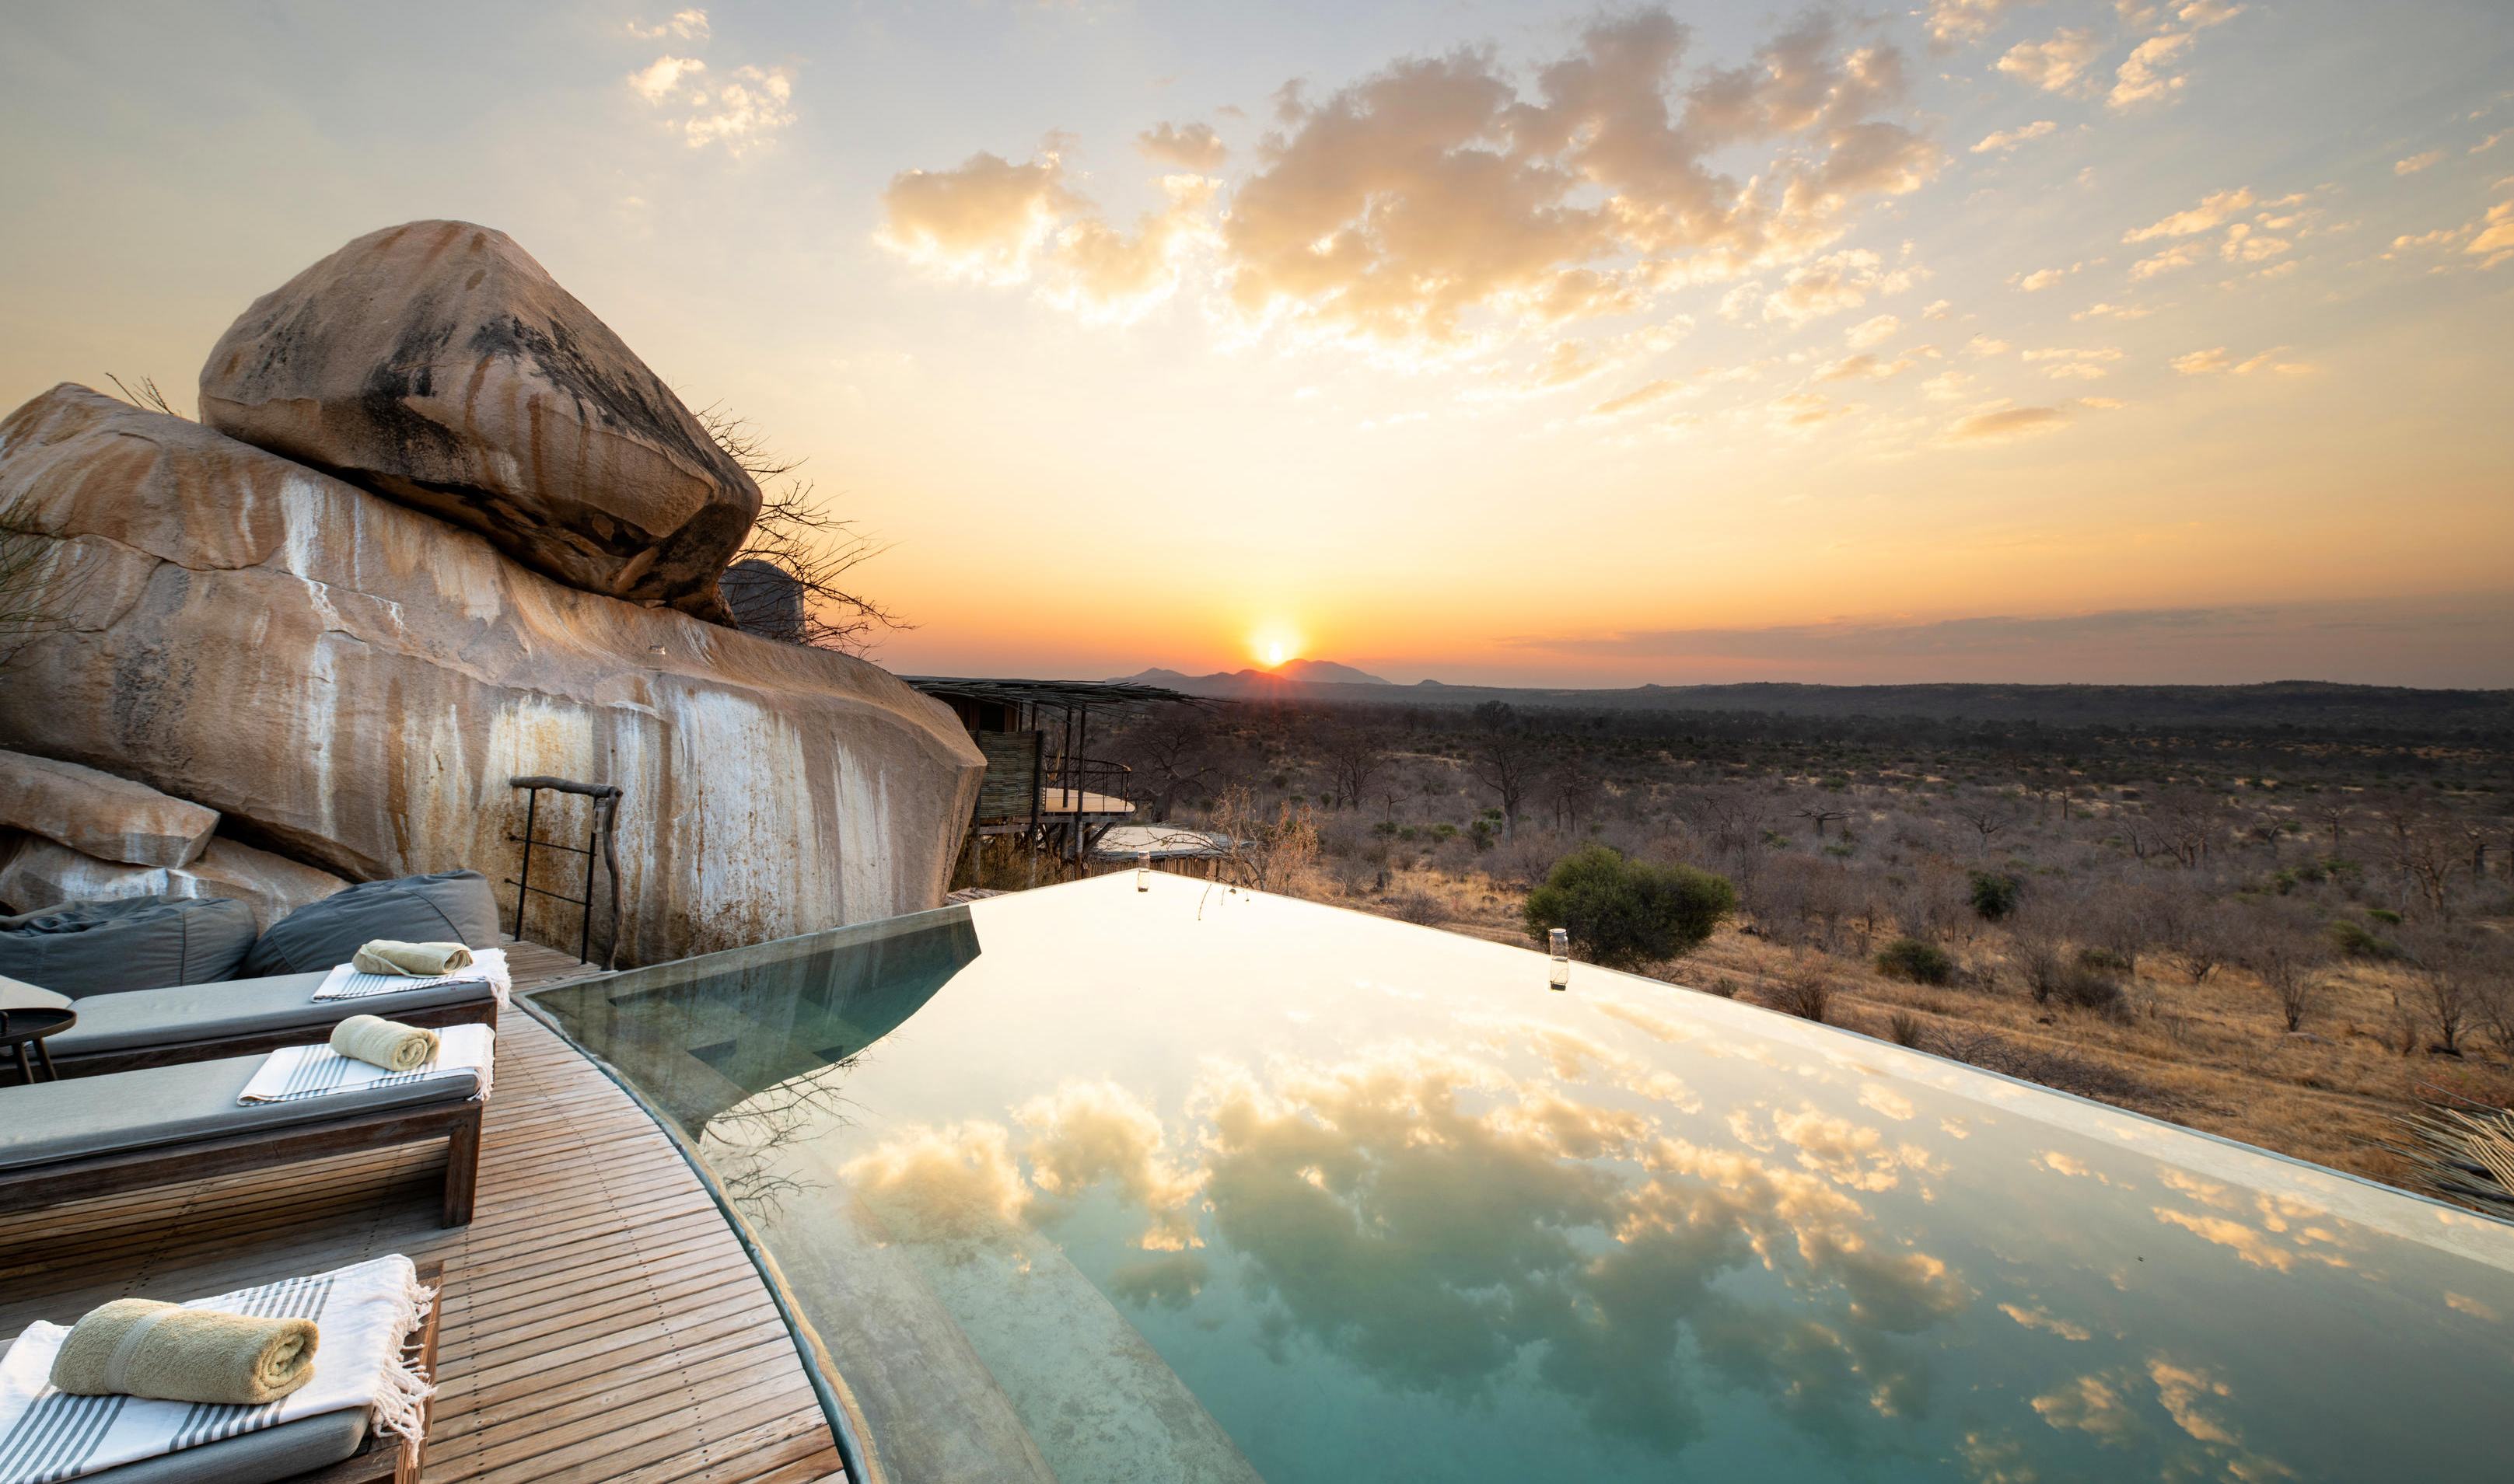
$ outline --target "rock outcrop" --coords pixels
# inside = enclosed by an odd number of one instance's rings
[[[345,478],[479,534],[515,560],[576,588],[722,619],[715,583],[760,509],[760,491],[671,392],[611,331],[503,232],[460,221],[418,221],[361,236],[255,301],[214,346],[200,376],[202,421],[242,441]]]
[[[181,867],[194,862],[208,847],[219,821],[218,813],[135,782],[78,764],[0,750],[0,827],[28,831],[101,862],[144,866]]]
[[[264,931],[298,907],[345,889],[350,883],[338,876],[227,839],[213,839],[190,863],[179,866],[142,866],[100,860],[44,838],[29,836],[13,851],[0,845],[0,902],[16,913],[38,911],[71,902],[151,895],[178,898],[222,898],[243,902],[253,912],[256,932]]]
[[[538,575],[432,517],[198,425],[63,384],[0,421],[0,506],[46,540],[45,594],[61,611],[0,682],[0,745],[85,763],[216,809],[255,842],[357,880],[466,866],[511,876],[521,811],[508,778],[541,773],[621,785],[620,846],[628,927],[623,961],[647,961],[927,907],[939,903],[984,763],[950,710],[863,660],[750,636],[675,612],[596,595]],[[583,827],[545,817],[549,836]]]

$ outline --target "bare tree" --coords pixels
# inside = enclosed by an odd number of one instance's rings
[[[1115,748],[1133,770],[1129,782],[1140,793],[1148,784],[1151,797],[1134,800],[1148,809],[1148,818],[1155,822],[1166,822],[1183,795],[1194,795],[1208,786],[1220,769],[1212,730],[1201,710],[1181,704],[1158,707],[1137,720],[1118,740]]]
[[[2494,972],[2485,940],[2470,933],[2433,927],[2404,936],[2413,998],[2434,1034],[2433,1049],[2454,1057],[2462,1054],[2464,1040],[2476,1021],[2484,1017],[2488,995],[2482,987]]]
[[[2004,801],[1977,800],[1958,805],[1953,812],[1957,818],[1976,832],[1983,851],[1987,852],[1993,840],[2009,826],[2010,817]]]
[[[1338,800],[1348,809],[1360,810],[1373,782],[1385,769],[1389,757],[1375,733],[1365,727],[1349,725],[1328,729],[1317,742]]]
[[[1295,884],[1318,856],[1319,840],[1308,809],[1284,801],[1271,817],[1260,811],[1244,788],[1233,787],[1217,800],[1211,821],[1223,838],[1219,843],[1218,868],[1224,879],[1259,891],[1284,891]]]
[[[716,442],[762,488],[762,506],[733,562],[759,560],[781,571],[799,588],[803,610],[801,643],[860,655],[871,649],[884,633],[915,627],[893,610],[862,593],[851,575],[856,568],[888,550],[858,530],[853,521],[830,514],[810,483],[791,477],[802,461],[774,455],[756,427],[715,404],[695,414]]]
[[[1498,701],[1480,703],[1472,712],[1475,729],[1467,745],[1470,772],[1480,784],[1494,791],[1503,815],[1505,838],[1515,838],[1516,827],[1538,766],[1536,742],[1514,707]]]
[[[2319,1010],[2329,991],[2328,961],[2321,940],[2282,914],[2263,914],[2250,921],[2238,951],[2239,960],[2271,991],[2279,1006],[2285,1027],[2290,1033],[2301,1030],[2308,1016]]]
[[[1851,810],[1817,807],[1801,808],[1797,812],[1797,817],[1812,821],[1816,839],[1824,839],[1826,825],[1830,822],[1844,821],[1851,818]]]

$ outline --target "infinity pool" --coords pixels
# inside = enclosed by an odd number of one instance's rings
[[[1290,900],[1128,873],[547,989],[533,1000],[686,1133],[763,1245],[793,1306],[820,1337],[893,1480],[1403,1481],[2292,1479],[2504,1480],[2514,1368],[2514,1226],[1844,1032],[1585,965],[1553,993],[1542,955]]]

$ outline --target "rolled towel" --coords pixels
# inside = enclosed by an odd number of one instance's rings
[[[50,1384],[61,1391],[82,1395],[116,1394],[191,1403],[263,1405],[291,1394],[311,1380],[319,1336],[316,1324],[304,1318],[265,1318],[128,1298],[107,1304],[82,1316],[63,1339],[50,1370]]]
[[[359,972],[378,975],[411,977],[437,977],[468,968],[474,960],[471,951],[462,943],[449,942],[412,943],[376,939],[363,944],[353,956],[352,965]]]
[[[354,1015],[337,1023],[330,1037],[330,1046],[338,1054],[396,1072],[414,1071],[429,1063],[437,1054],[440,1039],[434,1031],[391,1022],[373,1015]]]

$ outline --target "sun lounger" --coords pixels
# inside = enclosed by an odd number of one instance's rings
[[[499,1004],[491,985],[475,980],[365,998],[319,1000],[312,997],[327,976],[311,973],[89,996],[75,1002],[77,1024],[51,1037],[46,1049],[61,1077],[70,1078],[266,1052],[280,1046],[323,1040],[340,1021],[356,1014],[379,1014],[404,1023],[433,1028],[473,1023],[497,1025]]]
[[[0,1089],[0,1212],[375,1148],[444,1139],[450,1142],[442,1209],[445,1225],[466,1225],[471,1218],[483,1103],[478,1080],[469,1074],[406,1081],[309,1098],[243,1105],[238,1099],[267,1058],[244,1056]]]
[[[349,1409],[310,1417],[80,1476],[74,1484],[418,1484],[424,1463],[428,1407],[422,1401],[416,1436],[402,1437],[371,1429],[365,1410]],[[403,1358],[425,1381],[434,1381],[440,1316],[444,1307],[441,1262],[418,1264],[419,1281],[439,1294],[404,1345]]]

